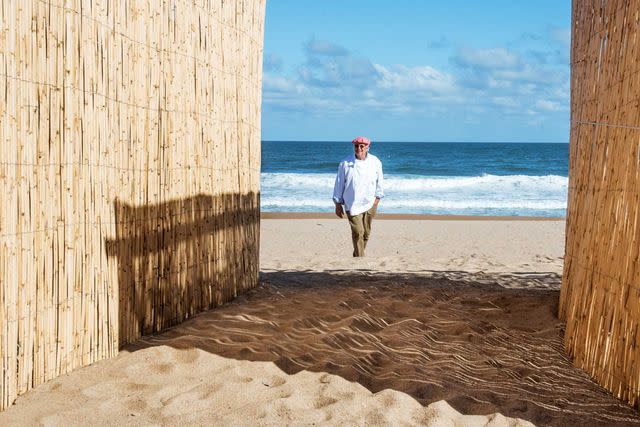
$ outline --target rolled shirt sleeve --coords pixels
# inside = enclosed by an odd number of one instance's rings
[[[383,176],[382,163],[378,161],[377,175],[376,186],[375,197],[378,198],[382,199],[384,197],[383,182],[384,181]]]
[[[345,184],[345,180],[343,164],[342,161],[339,165],[334,185],[333,198],[333,202],[340,204],[344,204],[344,196],[343,198]]]

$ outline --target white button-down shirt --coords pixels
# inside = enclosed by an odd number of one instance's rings
[[[383,187],[383,174],[381,161],[375,156],[369,153],[364,160],[357,160],[354,153],[343,160],[339,165],[334,187],[333,198],[334,202],[344,205],[345,209],[351,215],[357,215],[370,209],[373,205],[376,198],[381,198],[384,196]]]

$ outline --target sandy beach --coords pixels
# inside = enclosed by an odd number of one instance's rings
[[[514,217],[472,217],[380,214],[377,218],[367,250],[367,256],[360,259],[350,257],[352,250],[349,225],[346,220],[339,220],[333,214],[315,215],[315,219],[308,218],[309,214],[264,214],[261,226],[261,271],[295,270],[300,271],[312,270],[316,271],[363,270],[383,272],[414,273],[437,271],[494,272],[505,273],[524,272],[562,275],[564,247],[564,221],[548,219],[518,219]]]
[[[100,362],[53,380],[18,398],[16,404],[0,415],[0,425],[319,425],[435,425],[439,426],[592,425],[640,425],[640,413],[616,399],[572,364],[563,351],[563,324],[556,318],[564,250],[564,220],[486,219],[378,216],[365,258],[352,259],[348,222],[325,215],[264,214],[261,225],[261,278],[259,287],[220,308],[203,313],[159,335],[147,337],[123,349],[118,357]]]

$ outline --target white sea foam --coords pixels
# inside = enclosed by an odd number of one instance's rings
[[[563,216],[566,205],[568,178],[563,176],[551,175],[542,176],[512,175],[503,176],[493,175],[485,175],[468,177],[460,176],[449,177],[441,176],[397,175],[387,175],[385,179],[385,190],[386,196],[381,206],[382,212],[481,214],[534,215]],[[334,174],[262,173],[262,210],[279,211],[326,211],[332,209],[331,197],[335,178]]]
[[[562,209],[566,208],[566,203],[562,202],[544,201],[526,201],[528,200],[514,201],[484,200],[461,200],[457,201],[432,199],[399,201],[385,199],[383,206],[387,209],[394,209],[409,208],[414,209],[418,208],[453,209],[531,209],[535,210],[556,209]],[[327,209],[327,207],[333,207],[329,199],[291,199],[274,197],[276,198],[263,199],[263,205],[278,207],[296,207],[294,208],[314,207]]]

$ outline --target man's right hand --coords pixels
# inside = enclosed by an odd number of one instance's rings
[[[335,213],[339,218],[343,218],[344,214],[343,208],[341,204],[336,204],[335,207]]]

